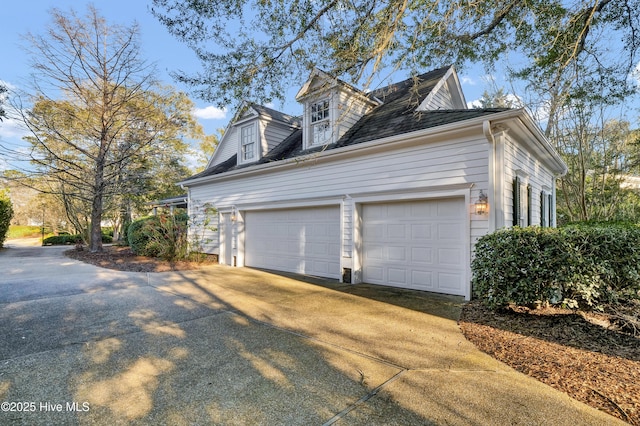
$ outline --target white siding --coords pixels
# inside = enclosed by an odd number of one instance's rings
[[[366,103],[358,96],[355,96],[351,93],[343,90],[339,92],[338,99],[338,103],[334,122],[337,127],[337,137],[338,139],[344,135],[359,119],[372,109],[371,105]]]
[[[313,157],[300,161],[296,167],[288,168],[281,172],[266,172],[242,178],[224,180],[211,184],[191,186],[191,200],[206,200],[218,206],[236,206],[241,211],[245,205],[290,201],[313,198],[334,197],[341,199],[348,195],[372,193],[387,193],[413,191],[427,191],[431,188],[449,185],[474,184],[473,197],[477,197],[480,189],[487,190],[488,160],[488,144],[482,136],[477,136],[473,139],[463,138],[433,142],[426,141],[421,145],[371,154],[324,163],[316,163]],[[487,229],[487,217],[477,217],[469,212],[472,223],[471,240]],[[343,255],[352,256],[353,236],[346,231],[343,236]],[[343,203],[343,214],[347,220],[354,210]]]
[[[294,130],[294,129],[282,123],[271,121],[267,121],[261,120],[260,130],[261,140],[263,148],[262,155],[264,155],[288,137]]]
[[[541,216],[540,193],[543,188],[552,188],[554,179],[552,172],[537,158],[527,151],[516,141],[507,135],[504,136],[504,163],[505,167],[504,174],[505,226],[511,226],[513,222],[513,181],[517,173],[523,176],[522,183],[524,188],[530,184],[532,188],[531,211],[532,215],[531,220],[531,225],[540,225],[541,221]],[[527,197],[525,188],[522,193],[523,198]]]
[[[215,210],[211,209],[207,209],[209,201],[196,198],[194,198],[190,190],[190,198],[188,206],[188,213],[190,218],[189,235],[190,242],[196,245],[195,250],[207,253],[219,254],[219,233],[220,225],[219,216]]]
[[[227,130],[219,144],[214,154],[212,163],[211,163],[210,167],[212,167],[223,162],[227,160],[234,155],[238,153],[239,139],[239,128],[234,126],[230,126]]]
[[[446,84],[440,87],[436,92],[430,94],[431,98],[427,104],[424,107],[425,110],[453,109],[454,108],[451,94],[448,89]]]

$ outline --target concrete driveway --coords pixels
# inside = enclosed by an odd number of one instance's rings
[[[334,282],[278,275],[256,270],[216,266],[192,272],[143,274],[106,270],[65,258],[60,247],[20,247],[10,241],[0,254],[0,424],[128,424],[319,425],[335,423],[349,425],[423,425],[427,424],[468,425],[596,425],[620,423],[614,418],[586,406],[482,354],[466,341],[456,323],[462,299],[383,287],[342,285]]]

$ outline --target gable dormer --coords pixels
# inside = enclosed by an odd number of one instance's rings
[[[452,65],[419,105],[417,111],[440,110],[446,110],[467,109],[466,101],[456,71]]]
[[[249,105],[245,109],[240,111],[233,125],[238,145],[237,155],[237,164],[242,164],[251,163],[259,160],[261,153],[259,137],[259,113]]]
[[[338,79],[316,68],[296,96],[296,100],[303,104],[303,149],[308,149],[328,145],[336,142],[363,116],[378,104],[361,91]]]
[[[276,146],[293,132],[300,127],[300,120],[296,117],[291,116],[257,104],[247,103],[239,112],[233,124],[233,131],[237,145],[237,165],[254,163],[260,160],[270,150]]]

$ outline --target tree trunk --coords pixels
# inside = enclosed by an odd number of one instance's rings
[[[101,224],[102,218],[103,197],[104,189],[104,160],[97,160],[96,165],[94,187],[94,191],[91,211],[90,250],[92,252],[99,252],[103,251],[102,240]]]

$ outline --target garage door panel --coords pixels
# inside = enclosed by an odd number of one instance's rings
[[[433,272],[429,271],[421,270],[412,270],[412,282],[414,286],[420,289],[426,290],[432,288]]]
[[[465,242],[466,210],[463,198],[418,201],[364,205],[362,214],[363,220],[363,278],[365,282],[446,293],[465,295],[465,251],[467,246]]]
[[[247,266],[335,278],[340,278],[340,210],[337,206],[283,210],[253,211],[245,213],[245,262]]]
[[[460,249],[456,248],[449,249],[445,248],[438,250],[438,263],[441,265],[455,267],[463,267],[463,257]]]
[[[462,198],[452,198],[450,199],[443,199],[439,200],[434,206],[436,208],[437,214],[439,218],[462,220],[466,219],[466,210],[464,207],[464,203]]]
[[[417,241],[430,241],[432,238],[432,226],[428,224],[411,224],[411,236],[412,240]]]
[[[407,225],[403,224],[394,224],[386,226],[386,236],[390,239],[402,240],[403,242],[407,237],[407,228],[406,230]]]
[[[462,274],[457,274],[442,272],[438,273],[438,288],[445,290],[449,290],[457,294],[463,290],[461,283],[462,279]]]
[[[411,262],[418,264],[433,264],[433,250],[428,247],[411,247]]]
[[[407,269],[392,268],[388,268],[388,281],[390,285],[395,285],[404,287],[408,284],[407,279]]]
[[[406,247],[401,246],[399,247],[388,247],[388,259],[393,261],[400,262],[404,262],[407,260],[406,251]]]
[[[437,230],[438,240],[448,240],[459,241],[461,238],[462,230],[459,223],[442,223],[437,225]]]

